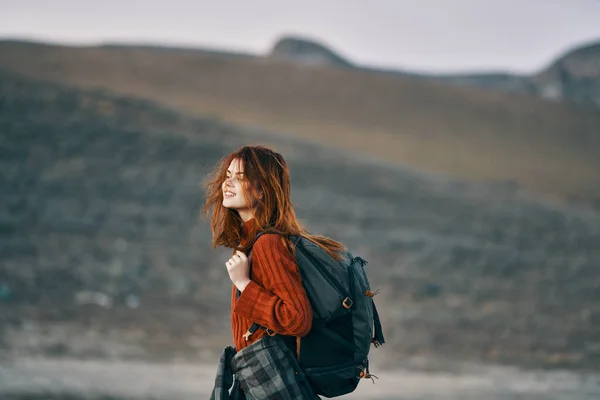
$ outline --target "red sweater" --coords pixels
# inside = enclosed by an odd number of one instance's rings
[[[252,250],[251,282],[247,285],[240,297],[236,300],[236,288],[234,284],[232,291],[232,307],[231,318],[233,342],[238,351],[259,339],[266,334],[265,330],[259,328],[247,341],[242,337],[254,322],[279,334],[293,336],[306,336],[312,327],[312,310],[304,288],[302,284],[300,272],[294,258],[284,244],[282,236],[275,234],[263,234],[255,243]],[[247,233],[253,220],[244,223],[243,234]]]

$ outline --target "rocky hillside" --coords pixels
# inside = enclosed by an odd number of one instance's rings
[[[352,67],[350,62],[325,46],[321,44],[311,40],[292,37],[284,37],[277,41],[268,57],[276,59],[280,59],[297,63],[304,65],[342,67]]]
[[[442,75],[431,75],[421,74],[417,71],[407,71],[389,70],[383,71],[365,66],[358,66],[343,58],[327,47],[314,41],[291,37],[286,37],[277,42],[270,55],[303,64],[318,65],[361,69],[377,73],[381,72],[455,85],[476,87],[488,90],[523,93],[536,95],[546,99],[590,105],[600,107],[600,42],[583,45],[573,49],[560,56],[546,68],[532,75],[519,75],[502,72]]]
[[[368,268],[373,286],[382,288],[378,299],[387,336],[386,350],[375,353],[375,362],[398,365],[413,356],[455,360],[479,360],[529,366],[600,368],[600,283],[599,270],[600,214],[589,210],[543,203],[507,185],[468,183],[375,162],[355,153],[330,150],[301,142],[224,125],[211,119],[189,118],[147,102],[38,82],[3,73],[0,77],[0,340],[2,355],[45,355],[102,358],[202,358],[212,362],[220,348],[230,342],[228,317],[229,285],[223,265],[229,252],[211,249],[208,226],[197,218],[203,195],[199,183],[218,159],[242,143],[261,143],[274,146],[288,158],[292,169],[293,193],[299,217],[314,232],[332,236],[369,261]]]
[[[533,94],[549,100],[575,103],[597,107],[600,107],[600,42],[578,47],[559,57],[546,68],[534,75],[492,74],[454,75],[435,77],[421,77],[451,84],[465,85],[509,92],[517,92]]]
[[[600,113],[597,109],[547,101],[534,96],[445,85],[398,75],[379,74],[357,69],[324,67],[312,68],[271,58],[233,57],[208,52],[130,47],[73,47],[26,43],[0,42],[0,68],[37,79],[86,88],[105,90],[116,94],[146,99],[186,114],[202,116],[209,115],[238,125],[260,127],[280,137],[293,137],[362,154],[397,164],[474,181],[497,181],[521,187],[552,198],[595,206],[600,205],[600,134]]]
[[[580,47],[569,52],[552,63],[548,68],[531,78],[531,81],[535,86],[537,93],[549,99],[565,101],[573,101],[585,104],[589,104],[600,106],[600,42]]]

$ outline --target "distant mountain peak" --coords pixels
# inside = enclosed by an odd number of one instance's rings
[[[325,45],[315,40],[294,36],[284,36],[278,40],[270,52],[269,56],[273,58],[282,59],[305,65],[322,65],[342,67],[351,67],[352,65],[349,61],[332,50]]]
[[[586,45],[582,45],[567,52],[554,61],[544,72],[557,68],[563,69],[570,73],[582,78],[590,78],[595,79],[600,78],[600,41],[594,43],[590,43]]]
[[[537,85],[539,94],[548,99],[561,100],[568,100],[600,106],[600,42],[595,42],[580,46],[566,53],[557,59],[547,68],[532,78],[532,81]]]
[[[593,57],[597,57],[600,53],[600,38],[596,41],[581,45],[567,52],[563,57],[577,56],[586,57],[592,56]]]

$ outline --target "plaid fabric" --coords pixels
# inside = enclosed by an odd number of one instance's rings
[[[211,395],[210,400],[246,400],[246,399],[236,379],[235,381],[231,366],[231,362],[235,354],[235,348],[229,346],[224,349],[217,368],[217,374],[215,380],[215,385]]]
[[[273,337],[265,336],[258,341],[240,351],[233,357],[231,365],[237,379],[241,385],[246,396],[250,400],[319,400],[318,396],[314,394],[302,370],[298,365],[294,355],[284,343],[279,335]]]

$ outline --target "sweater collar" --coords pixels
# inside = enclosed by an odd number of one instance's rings
[[[254,218],[252,218],[242,224],[241,237],[242,235],[243,240],[246,240],[252,231],[256,224],[256,222]]]

